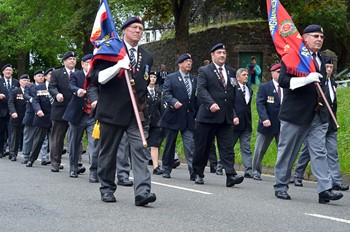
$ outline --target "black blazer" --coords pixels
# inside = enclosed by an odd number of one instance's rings
[[[68,88],[69,79],[68,74],[66,71],[65,67],[61,67],[63,68],[57,69],[52,71],[52,74],[51,79],[49,85],[49,91],[54,100],[51,111],[51,120],[60,121],[64,121],[63,116],[70,101],[72,97],[72,93]],[[59,93],[63,94],[64,100],[63,102],[58,102],[55,96]]]
[[[258,91],[256,101],[256,106],[259,117],[258,126],[258,133],[265,134],[274,135],[279,133],[280,126],[280,122],[278,117],[280,106],[281,106],[276,88],[272,80],[268,82],[261,84]],[[268,127],[264,127],[262,122],[266,120],[270,120],[272,126]]]
[[[225,66],[226,71],[228,79],[226,89],[222,84],[219,76],[218,71],[213,63],[208,64],[210,65],[200,67],[198,71],[197,83],[198,99],[201,103],[197,114],[196,121],[206,123],[214,123],[218,124],[225,123],[232,125],[233,121],[234,108],[233,106],[234,102],[235,90],[232,84],[235,79],[236,75],[236,71],[232,68],[226,65]],[[215,103],[219,104],[220,110],[214,113],[210,112],[210,106]]]
[[[33,122],[33,126],[37,127],[46,128],[50,128],[51,126],[51,122],[50,115],[51,111],[50,94],[47,88],[45,83],[41,83],[43,84],[37,85],[35,87],[35,96],[34,96],[32,105],[35,113],[34,119]],[[39,110],[42,110],[45,116],[43,117],[38,117],[36,114]]]
[[[149,114],[150,127],[158,127],[158,125],[157,125],[161,117],[161,93],[158,88],[155,87],[155,95],[154,99],[148,91],[147,96],[147,102]]]
[[[10,124],[13,126],[22,126],[22,121],[24,117],[26,108],[26,103],[24,99],[24,93],[23,93],[21,88],[20,87],[13,89],[11,92],[10,98],[8,103],[10,116],[11,115],[16,112],[18,116],[19,117],[15,118],[10,117]]]
[[[192,90],[190,98],[188,96],[187,90],[184,82],[179,71],[174,73],[169,74],[166,79],[163,86],[163,97],[166,103],[166,108],[159,123],[159,127],[166,128],[183,131],[187,128],[194,132],[195,125],[196,103],[196,96],[195,96],[197,84],[197,80],[190,75],[190,80],[192,84]],[[175,109],[174,106],[177,101],[182,102],[182,107],[178,109]]]
[[[32,99],[32,102],[36,94],[35,86],[37,86],[34,84],[30,84],[26,85],[24,93],[24,98],[26,102],[26,108],[25,115],[22,122],[23,122],[24,125],[29,126],[33,126],[34,115],[35,115],[33,107],[31,101],[30,103],[30,99]]]
[[[0,93],[5,95],[5,98],[1,100],[0,101],[0,117],[7,117],[9,116],[8,103],[10,96],[9,92],[8,94],[7,84],[5,80],[5,77],[1,77],[3,78],[0,78]],[[18,80],[12,77],[11,87],[11,91],[15,88],[19,86],[19,84]]]
[[[91,81],[97,86],[99,86],[99,100],[97,105],[95,118],[101,122],[108,123],[115,125],[125,126],[129,124],[130,120],[134,115],[134,110],[133,110],[129,92],[124,75],[121,78],[117,76],[113,78],[105,84],[98,84],[98,72],[116,64],[115,62],[97,60],[90,75]],[[146,100],[147,88],[149,81],[149,73],[154,60],[151,54],[141,47],[138,47],[138,59],[134,75],[135,83],[135,87],[140,104],[143,104]],[[149,119],[147,107],[143,111],[146,119]]]
[[[237,83],[235,87],[235,91],[234,108],[235,112],[234,117],[238,117],[239,119],[239,123],[238,125],[234,125],[234,131],[243,131],[247,130],[251,132],[252,130],[252,123],[251,106],[251,102],[253,94],[253,90],[247,85],[246,86],[247,90],[245,90],[250,92],[250,98],[248,104],[246,104],[246,101],[242,90],[239,84]]]
[[[70,122],[74,124],[78,124],[81,120],[82,117],[84,113],[84,107],[87,101],[87,96],[81,97],[77,97],[77,93],[79,89],[83,89],[84,85],[85,75],[83,70],[79,70],[71,75],[68,87],[71,92],[74,95],[71,99],[63,116],[63,119]]]

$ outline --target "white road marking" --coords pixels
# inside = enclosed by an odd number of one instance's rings
[[[201,191],[188,188],[181,187],[172,185],[165,184],[157,182],[152,181],[152,184],[154,184],[167,187],[183,190],[193,192],[199,193],[207,195],[209,195],[213,194],[213,193]]]
[[[347,223],[350,224],[350,220],[341,219],[339,218],[331,217],[323,215],[317,214],[311,214],[305,213],[305,215],[316,217],[320,218],[327,219],[339,222]]]

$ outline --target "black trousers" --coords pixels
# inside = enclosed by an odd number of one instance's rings
[[[50,139],[50,157],[52,165],[53,166],[57,167],[61,164],[61,160],[64,143],[65,134],[66,134],[68,127],[68,122],[66,121],[52,121],[52,129]]]
[[[17,156],[18,152],[18,150],[22,142],[20,141],[23,140],[23,135],[24,125],[20,126],[16,126],[12,125],[11,142],[10,149],[9,149],[11,157],[12,156]]]
[[[37,159],[43,144],[48,132],[48,128],[35,127],[34,137],[32,149],[29,156],[29,161],[32,163],[34,163]]]
[[[227,175],[237,175],[236,171],[232,165],[234,163],[233,142],[233,126],[225,123],[219,124],[207,123],[203,123],[197,122],[196,125],[194,140],[195,146],[195,150],[193,160],[193,169],[195,174],[203,178],[204,176],[204,170],[207,163],[211,147],[213,143],[215,137],[216,137],[219,151],[221,157],[222,163],[225,169]]]

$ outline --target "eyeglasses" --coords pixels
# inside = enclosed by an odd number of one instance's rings
[[[312,38],[318,39],[319,38],[323,40],[324,39],[324,35],[314,34],[309,34],[307,35],[314,37]]]

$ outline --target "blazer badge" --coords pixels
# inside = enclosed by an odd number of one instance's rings
[[[267,103],[274,103],[275,102],[274,97],[275,96],[268,96],[267,101]]]

